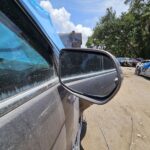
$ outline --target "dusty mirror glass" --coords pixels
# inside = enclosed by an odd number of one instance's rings
[[[85,52],[75,51],[65,51],[61,54],[60,59],[60,75],[61,81],[65,86],[71,90],[81,94],[90,95],[88,96],[105,97],[112,93],[114,91],[117,86],[118,77],[117,76],[117,71],[114,64],[113,59],[108,56],[104,54],[98,53]]]

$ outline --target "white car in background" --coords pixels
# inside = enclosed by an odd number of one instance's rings
[[[142,67],[140,75],[147,77],[149,77],[150,79],[150,62],[146,63],[144,63],[143,67]]]
[[[135,74],[137,75],[141,75],[143,65],[146,63],[150,62],[150,60],[144,60],[138,63],[137,64],[135,70]]]

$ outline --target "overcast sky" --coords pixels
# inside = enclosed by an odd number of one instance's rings
[[[50,14],[56,29],[59,32],[64,32],[62,33],[74,31],[81,32],[83,36],[83,48],[87,40],[87,37],[91,35],[92,34],[92,30],[99,18],[105,15],[106,11],[106,8],[113,7],[114,10],[116,10],[117,17],[118,16],[123,12],[127,11],[128,7],[128,6],[124,4],[124,0],[50,0],[52,1],[46,0],[41,0],[40,2],[41,6],[45,8]]]

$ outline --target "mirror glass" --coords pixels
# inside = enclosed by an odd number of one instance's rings
[[[118,77],[117,76],[117,72],[113,59],[105,54],[101,53],[82,51],[78,51],[72,50],[74,51],[64,51],[61,53],[60,60],[60,77],[61,81],[65,86],[71,90],[80,94],[84,94],[90,96],[100,97],[104,97],[108,96],[114,91],[117,86]]]

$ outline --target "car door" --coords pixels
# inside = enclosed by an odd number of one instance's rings
[[[53,26],[52,21],[48,13],[42,8],[40,6],[38,2],[34,0],[22,0],[17,3],[22,9],[23,9],[26,14],[32,17],[32,21],[35,21],[38,25],[48,40],[48,41],[51,45],[52,49],[56,59],[57,61],[59,58],[59,54],[61,49],[64,48],[64,47],[60,39]],[[58,89],[60,94],[63,105],[64,110],[65,114],[66,135],[67,141],[67,149],[71,149],[71,147],[73,147],[77,134],[79,126],[79,98],[66,91],[61,85]]]
[[[150,65],[149,65],[145,72],[145,74],[143,74],[147,77],[150,77]]]
[[[51,52],[50,48],[46,41],[41,35],[35,27],[23,13],[16,5],[13,1],[1,1],[0,10],[0,149],[3,150],[39,150],[60,149],[65,150],[67,146],[66,135],[65,114],[61,98],[59,94],[62,90],[58,91],[58,87],[60,86]]]

